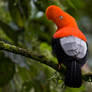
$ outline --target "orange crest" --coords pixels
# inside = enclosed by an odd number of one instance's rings
[[[55,38],[59,38],[67,36],[72,36],[70,35],[75,36],[85,41],[87,41],[86,37],[85,36],[79,29],[75,20],[72,16],[65,12],[60,8],[58,6],[53,5],[49,6],[46,10],[46,15],[49,20],[51,20],[57,25],[58,29],[54,35],[53,37]]]

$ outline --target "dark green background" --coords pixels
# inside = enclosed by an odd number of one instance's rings
[[[89,48],[89,67],[92,68],[92,19],[92,0],[0,0],[0,40],[2,40],[6,42],[7,43],[13,44],[20,47],[29,49],[34,53],[38,55],[43,55],[49,59],[54,61],[57,62],[56,58],[52,55],[51,42],[51,38],[56,29],[56,26],[52,22],[47,20],[45,15],[45,11],[48,6],[53,4],[58,6],[72,15],[77,21],[78,25],[82,31],[83,31],[86,36],[88,40]],[[0,52],[0,92],[92,92],[92,86],[90,83],[84,82],[81,88],[75,88],[77,89],[71,88],[63,88],[63,82],[64,81],[60,80],[62,76],[57,73],[54,77],[55,72],[56,71],[52,69],[45,65],[38,63],[35,61],[22,56],[13,54],[5,51]]]

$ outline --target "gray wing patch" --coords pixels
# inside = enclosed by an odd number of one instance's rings
[[[68,36],[68,37],[61,38],[60,40],[60,44],[62,47],[65,53],[70,56],[74,56],[81,59],[82,58],[86,55],[87,50],[87,46],[85,42],[82,40],[76,37],[72,36]]]

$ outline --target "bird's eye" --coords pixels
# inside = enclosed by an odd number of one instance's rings
[[[63,19],[63,16],[59,16],[60,19]]]

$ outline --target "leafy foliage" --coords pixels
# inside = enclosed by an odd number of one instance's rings
[[[15,72],[15,64],[11,61],[12,60],[7,57],[5,57],[3,52],[0,52],[0,76],[1,74],[0,79],[0,86],[3,86],[9,82],[12,78]],[[2,60],[3,60],[3,61],[2,62]],[[8,67],[7,68],[7,66],[8,66]]]
[[[34,53],[40,56],[40,55],[44,55],[47,59],[55,61],[57,64],[57,59],[53,56],[51,46],[51,40],[52,36],[56,29],[55,25],[50,21],[47,20],[45,14],[45,10],[48,6],[53,4],[56,5],[60,6],[63,9],[69,13],[77,19],[78,25],[82,27],[81,29],[83,30],[87,29],[91,36],[91,30],[90,32],[92,23],[91,4],[91,0],[43,0],[0,0],[0,40],[2,40],[8,43],[16,45],[21,47],[26,48],[30,50]],[[85,92],[83,91],[87,92],[86,87],[85,89],[84,85],[80,88],[76,89],[70,88],[63,88],[63,82],[62,80],[63,76],[57,73],[55,73],[56,71],[45,65],[35,62],[35,60],[32,60],[25,57],[19,56],[21,55],[16,55],[12,53],[1,51],[0,52],[0,85],[1,89],[0,92],[5,92],[5,91],[2,91],[5,89],[9,91],[6,91],[7,92],[62,92]],[[87,19],[91,21],[85,21]],[[92,50],[92,46],[90,49]],[[89,34],[84,33],[87,35]],[[91,41],[90,44],[92,44]],[[90,92],[92,91],[90,88],[91,91]]]

